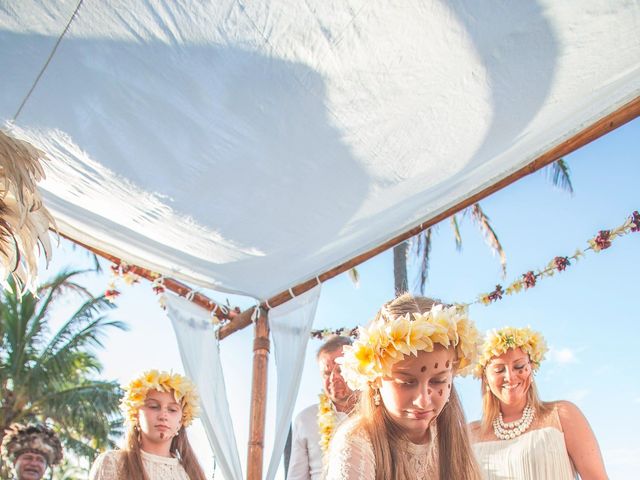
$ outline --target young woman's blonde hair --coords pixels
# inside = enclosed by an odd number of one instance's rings
[[[120,459],[119,471],[122,478],[129,480],[150,480],[144,469],[142,458],[139,427],[135,426],[129,426],[127,431],[125,447]],[[190,480],[206,480],[205,475],[188,440],[184,426],[182,426],[179,431],[178,435],[173,438],[170,449],[171,454],[179,460],[186,473]]]
[[[376,406],[374,400],[375,388],[370,386],[361,393],[356,415],[358,427],[363,429],[367,433],[373,448],[375,463],[375,480],[409,480],[415,478],[415,472],[412,472],[399,444],[407,440],[402,430],[392,419],[383,405]],[[449,401],[435,421],[437,428],[437,447],[440,480],[479,480],[481,476],[468,437],[465,417],[454,385],[452,385]],[[425,313],[434,306],[435,301],[425,297],[415,297],[409,294],[404,294],[382,307],[379,315],[389,315],[393,317],[410,313]]]

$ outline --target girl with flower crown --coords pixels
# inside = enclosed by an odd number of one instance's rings
[[[185,429],[197,415],[198,399],[195,387],[188,379],[181,375],[152,370],[144,373],[126,386],[121,406],[128,424],[124,449],[102,453],[95,461],[90,472],[89,480],[205,480],[205,475],[197,460],[188,440]]]
[[[585,417],[575,405],[566,401],[542,402],[539,398],[533,376],[539,367],[547,348],[541,335],[529,328],[518,328],[506,327],[488,334],[474,371],[475,376],[482,379],[483,401],[482,421],[471,424],[471,431],[475,452],[486,479],[518,478],[524,480],[544,479],[565,480],[575,479],[578,473],[583,480],[608,479],[597,441]]]
[[[341,373],[351,388],[361,392],[355,414],[340,427],[331,441],[326,480],[410,480],[439,479],[476,480],[481,478],[468,438],[464,416],[452,379],[458,373],[464,374],[471,366],[477,350],[478,332],[462,309],[435,304],[431,299],[404,294],[383,306],[369,327],[359,329],[359,337],[350,348],[345,346]]]

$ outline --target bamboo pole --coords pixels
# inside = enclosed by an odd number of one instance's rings
[[[471,196],[434,217],[372,249],[319,275],[291,288],[294,296],[299,296],[315,286],[351,269],[379,254],[411,238],[419,233],[513,183],[518,180],[550,164],[624,124],[640,116],[640,96],[582,130],[572,137],[552,148],[525,166],[492,185]],[[267,303],[271,308],[285,303],[293,298],[288,289],[270,298],[262,306],[266,308]],[[240,322],[233,321],[223,327],[226,336],[246,326]]]
[[[248,446],[247,469],[247,480],[261,480],[263,468],[264,441],[266,410],[268,356],[270,348],[268,314],[266,310],[261,309],[255,325],[254,335],[251,403],[250,416],[250,428]]]

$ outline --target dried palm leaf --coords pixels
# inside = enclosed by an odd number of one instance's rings
[[[49,233],[50,228],[55,229],[55,222],[52,216],[44,206],[39,192],[36,187],[38,181],[44,179],[44,171],[40,162],[44,157],[44,153],[24,141],[14,138],[0,130],[0,282],[7,289],[6,278],[11,274],[22,292],[29,290],[35,292],[37,273],[37,255],[43,253],[48,264],[51,258],[52,248]]]

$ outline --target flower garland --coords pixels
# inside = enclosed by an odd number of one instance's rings
[[[329,445],[338,422],[336,414],[331,401],[326,394],[322,393],[319,396],[319,401],[317,418],[318,422],[318,427],[320,435],[320,442],[319,442],[323,455],[323,462],[326,458],[329,450]]]
[[[121,402],[121,408],[125,417],[132,425],[136,425],[138,412],[143,405],[149,390],[156,390],[162,392],[169,392],[173,391],[176,402],[180,403],[183,409],[182,416],[182,426],[187,427],[198,414],[199,409],[198,402],[198,395],[194,384],[187,378],[179,374],[174,374],[167,372],[155,370],[145,371],[140,377],[133,380],[124,388],[125,394]]]
[[[498,300],[502,299],[503,295],[511,295],[536,286],[538,280],[547,277],[551,277],[557,272],[562,272],[573,263],[584,257],[586,252],[592,251],[596,253],[611,247],[613,240],[629,233],[640,231],[640,212],[634,211],[623,224],[611,230],[600,230],[597,235],[587,241],[588,245],[584,250],[577,249],[573,255],[569,256],[557,256],[548,263],[545,268],[538,270],[537,272],[529,271],[523,274],[509,285],[504,291],[502,285],[496,285],[496,287],[492,292],[481,294],[476,301],[471,303],[480,303],[487,305]]]
[[[342,376],[352,390],[364,390],[367,385],[390,373],[392,366],[410,354],[417,355],[418,351],[432,352],[436,343],[447,347],[451,346],[455,348],[458,363],[456,370],[457,374],[466,375],[471,369],[476,357],[480,338],[476,326],[468,319],[466,307],[436,305],[424,314],[415,313],[392,317],[390,313],[383,312],[367,327],[360,327],[358,338],[352,345],[343,347],[344,356],[336,360],[342,365]]]
[[[478,360],[474,367],[474,376],[481,379],[485,368],[490,359],[508,352],[511,349],[521,348],[524,353],[528,354],[532,364],[532,371],[537,371],[548,349],[545,340],[539,332],[535,331],[528,327],[523,328],[505,327],[500,329],[491,331],[487,334],[486,339],[481,348],[481,352]]]
[[[121,262],[110,266],[112,277],[104,293],[105,298],[113,304],[121,294],[121,291],[117,289],[117,283],[121,278],[127,286],[139,283],[141,276],[135,273],[135,266],[131,266],[124,262]],[[214,306],[210,313],[210,318],[211,322],[214,326],[221,327],[229,322],[228,317],[229,312],[234,312],[238,314],[242,311],[237,307],[231,307],[227,298],[226,305],[214,303]],[[166,289],[163,276],[159,274],[151,272],[153,280],[151,284],[152,291],[157,295],[160,306],[164,311],[166,308],[166,298],[165,293]],[[196,290],[190,290],[184,297],[191,300],[196,293]],[[220,314],[224,318],[219,318]]]
[[[535,272],[531,270],[521,275],[505,289],[499,283],[492,292],[480,294],[474,302],[463,303],[458,305],[464,307],[479,303],[487,305],[502,299],[506,295],[511,295],[535,287],[540,279],[554,276],[556,272],[561,272],[585,256],[588,251],[599,252],[611,247],[613,240],[632,232],[640,232],[640,215],[639,211],[634,211],[623,224],[611,230],[601,230],[593,237],[587,241],[588,245],[584,250],[577,249],[572,256],[557,256],[548,263],[546,267]],[[335,335],[351,336],[353,338],[357,338],[357,329],[343,328],[334,329],[324,329],[312,330],[310,334],[311,338],[323,340]]]

